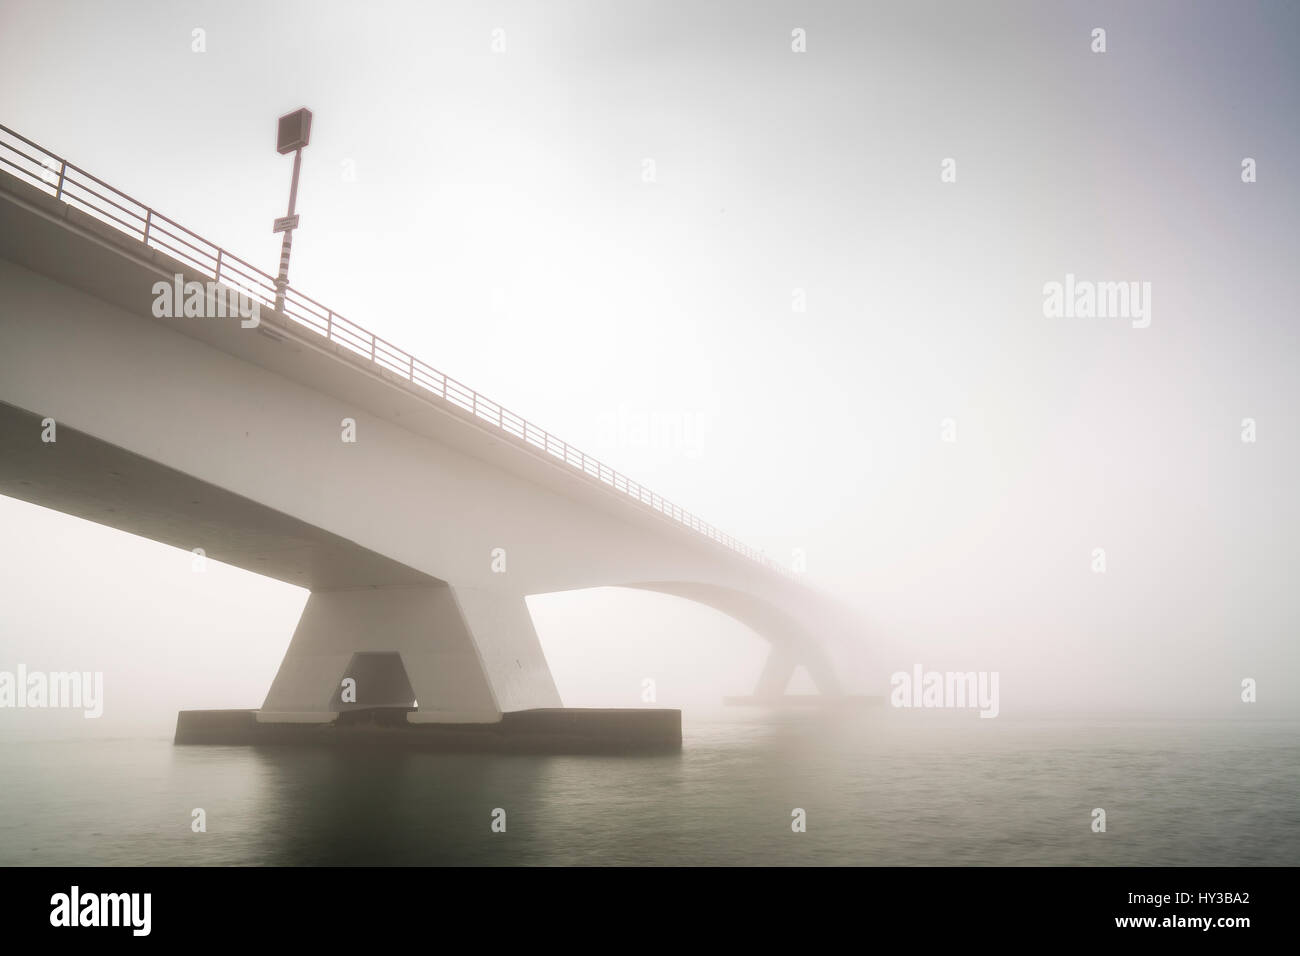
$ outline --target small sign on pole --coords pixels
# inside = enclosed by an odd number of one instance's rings
[[[298,214],[286,216],[275,219],[273,223],[273,233],[287,232],[298,227],[300,218]]]
[[[277,151],[283,155],[300,149],[308,145],[312,116],[311,110],[303,108],[280,117],[277,126]]]

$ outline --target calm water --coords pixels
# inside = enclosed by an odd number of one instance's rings
[[[168,738],[0,743],[0,864],[892,864],[1283,864],[1300,864],[1300,723],[1289,721],[982,719],[891,712],[887,708],[833,721],[815,713],[739,712],[715,719],[687,720],[683,753],[657,757],[552,757],[353,753],[272,748],[174,747]],[[507,833],[490,832],[491,813],[497,806],[507,810]],[[1093,807],[1107,810],[1107,833],[1089,831]],[[791,809],[807,810],[807,833],[791,833]],[[207,833],[190,832],[191,809],[207,813]]]

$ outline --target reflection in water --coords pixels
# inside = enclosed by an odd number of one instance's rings
[[[440,864],[1290,864],[1300,856],[1300,727],[1290,721],[996,719],[884,710],[855,714],[739,712],[687,723],[682,753],[651,757],[454,755],[358,750],[174,746],[166,739],[0,742],[0,864],[269,864],[273,865]],[[1107,833],[1094,835],[1090,828],[1092,808],[1107,809]],[[791,832],[792,809],[807,811],[807,833]],[[191,810],[206,811],[207,833],[191,832]],[[506,810],[506,833],[490,830],[495,808]]]

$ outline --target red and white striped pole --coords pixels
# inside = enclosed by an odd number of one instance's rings
[[[278,276],[276,282],[277,291],[275,307],[276,312],[283,312],[284,297],[288,284],[288,270],[292,246],[293,224],[284,230]],[[296,200],[301,164],[302,148],[295,150],[295,155],[288,209],[286,219],[292,221],[295,215]]]
[[[288,286],[288,270],[292,244],[293,230],[298,226],[298,217],[295,212],[302,155],[302,150],[309,142],[312,113],[304,108],[281,117],[278,122],[277,141],[277,151],[282,154],[293,151],[295,155],[287,215],[275,221],[273,230],[284,234],[278,276],[275,283],[276,289],[275,310],[283,313],[285,296]]]

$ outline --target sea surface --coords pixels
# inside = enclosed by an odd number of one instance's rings
[[[1228,720],[938,717],[883,708],[856,713],[744,710],[685,720],[682,753],[664,756],[531,756],[461,755],[173,745],[170,738],[0,741],[0,865],[587,865],[1256,865],[1300,864],[1300,721]],[[194,808],[205,811],[206,833],[192,830]],[[1094,808],[1105,809],[1106,831],[1093,832]],[[794,810],[804,810],[806,832],[793,831]],[[505,833],[491,829],[497,809],[504,811]]]

